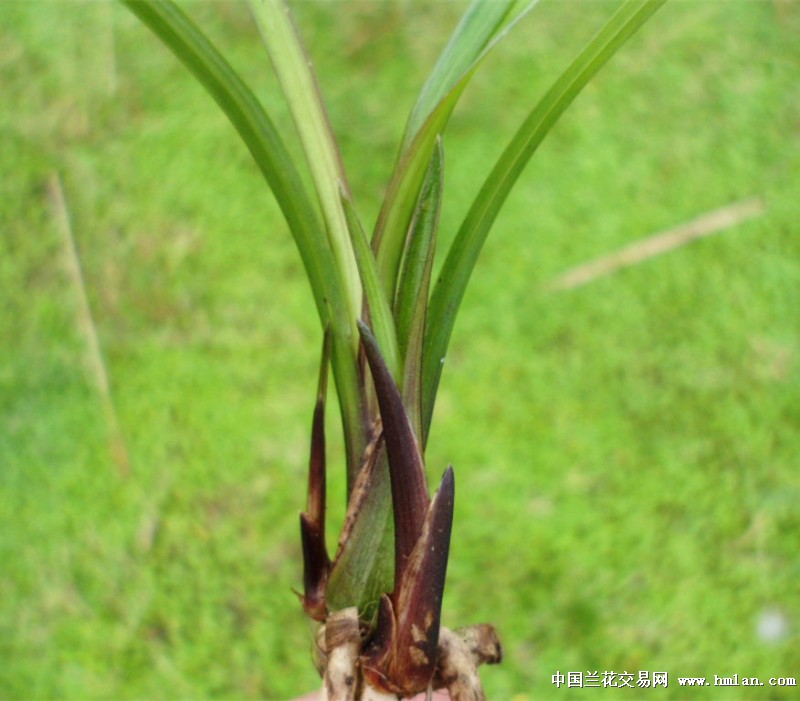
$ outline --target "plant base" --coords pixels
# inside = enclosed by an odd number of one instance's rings
[[[361,653],[363,642],[356,608],[348,608],[330,615],[318,631],[319,668],[324,680],[322,696],[323,701],[397,701],[401,698],[396,694],[375,688],[367,683],[363,674]],[[498,664],[502,657],[502,650],[495,628],[487,623],[453,630],[444,627],[440,629],[436,672],[427,690],[421,688],[420,693],[427,692],[429,699],[433,690],[446,689],[452,701],[486,701],[478,673],[480,664]]]

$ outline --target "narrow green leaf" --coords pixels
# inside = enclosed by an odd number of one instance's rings
[[[402,394],[415,433],[420,439],[421,444],[425,445],[425,437],[422,428],[422,407],[421,400],[422,378],[422,354],[431,276],[435,250],[435,241],[440,217],[443,185],[443,146],[439,138],[430,164],[412,223],[403,262],[395,305],[395,313],[399,350],[403,365]]]
[[[612,17],[553,85],[523,123],[487,178],[459,230],[440,273],[431,298],[425,345],[423,415],[425,427],[429,426],[446,351],[460,303],[481,248],[495,219],[511,189],[531,157],[550,130],[574,99],[598,71],[651,16],[664,4],[667,0],[628,0]]]
[[[394,524],[392,516],[392,495],[385,444],[381,440],[370,444],[366,452],[365,463],[351,491],[345,523],[340,536],[338,550],[328,579],[327,600],[330,610],[336,610],[356,605],[362,620],[369,622],[373,619],[381,595],[392,590],[394,579]]]
[[[363,288],[367,303],[370,321],[385,361],[393,377],[400,379],[399,370],[400,365],[394,319],[386,294],[379,276],[375,259],[367,237],[352,203],[343,191],[341,192],[342,203],[354,250]]]
[[[366,442],[358,369],[354,349],[357,343],[352,313],[337,265],[325,238],[319,235],[322,228],[313,205],[282,139],[255,96],[207,38],[171,0],[121,0],[184,64],[221,107],[251,153],[274,195],[286,219],[299,251],[310,283],[323,327],[330,325],[332,337],[332,363],[339,396],[349,465],[360,461]]]
[[[436,228],[439,220],[441,201],[443,169],[443,151],[441,138],[439,138],[433,153],[409,230],[394,304],[398,342],[402,358],[405,356],[409,337],[420,295],[427,296],[426,283],[433,255]]]
[[[315,235],[320,226],[314,207],[280,135],[256,98],[227,62],[202,33],[171,0],[122,0],[163,42],[186,66],[204,86],[226,114],[252,154],[272,190],[296,238],[308,270],[323,323],[327,315],[325,300],[332,273],[336,270],[329,264],[333,261],[326,247]]]
[[[401,146],[401,151],[407,149],[428,117],[451,90],[472,67],[476,59],[484,50],[489,40],[497,31],[509,14],[516,0],[504,0],[500,2],[485,2],[485,0],[474,0],[462,17],[425,83],[409,116]]]
[[[284,0],[250,0],[251,9],[287,101],[300,138],[325,222],[327,234],[347,293],[353,325],[360,315],[361,295],[358,272],[339,195],[341,184],[346,188],[346,179],[338,148],[310,60],[291,19],[288,6]]]
[[[377,254],[379,268],[385,287],[391,294],[395,292],[406,236],[437,138],[444,130],[457,102],[475,71],[482,61],[513,25],[536,4],[536,0],[531,1],[502,32],[498,32],[516,0],[501,0],[494,2],[475,0],[445,48],[431,76],[424,86],[408,124],[401,149],[375,229],[372,245]]]

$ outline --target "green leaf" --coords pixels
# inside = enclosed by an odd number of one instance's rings
[[[536,0],[530,3],[502,33],[497,33],[516,0],[499,0],[495,2],[475,0],[456,29],[423,89],[410,118],[390,184],[377,222],[372,244],[377,253],[379,269],[386,289],[393,295],[395,291],[407,232],[438,136],[443,133],[456,104],[471,77],[484,58],[514,24],[536,4]]]
[[[426,279],[429,275],[433,254],[436,230],[440,214],[443,170],[443,149],[440,137],[432,156],[411,224],[402,263],[395,302],[395,315],[397,322],[397,336],[402,358],[405,354],[419,299],[422,295],[427,299]]]
[[[310,59],[303,47],[290,15],[288,6],[284,0],[250,0],[251,9],[288,104],[303,148],[325,222],[329,242],[337,263],[348,298],[353,325],[360,315],[361,291],[357,267],[339,194],[341,186],[347,191],[346,179],[338,148]]]
[[[385,448],[382,440],[370,444],[366,452],[365,463],[351,491],[346,518],[339,540],[339,547],[328,579],[327,600],[330,610],[337,610],[356,605],[362,620],[369,622],[373,618],[381,595],[392,590],[394,579],[394,526],[391,507],[392,501],[390,478]]]
[[[667,0],[629,0],[619,9],[552,86],[526,119],[491,171],[464,220],[449,251],[431,297],[425,344],[423,415],[425,427],[429,426],[446,351],[461,300],[483,244],[506,198],[531,157],[550,130],[574,99],[600,69],[649,18],[664,4]]]
[[[399,351],[403,364],[402,393],[415,432],[423,446],[426,440],[422,430],[422,406],[421,401],[423,344],[436,235],[440,218],[443,184],[443,147],[439,138],[429,167],[412,223],[403,261],[395,307]]]
[[[322,228],[313,205],[284,143],[268,116],[251,91],[208,39],[171,0],[120,0],[180,59],[220,106],[250,151],[282,210],[300,253],[313,293],[323,327],[330,326],[332,337],[332,363],[339,396],[345,436],[348,464],[360,461],[366,442],[358,370],[354,351],[357,341],[352,313],[339,270],[325,238],[319,235]]]
[[[367,304],[371,323],[384,359],[393,377],[398,379],[400,366],[394,318],[387,297],[378,273],[375,259],[365,232],[356,213],[352,203],[344,192],[341,192],[342,203],[354,248],[356,259]]]
[[[475,0],[462,17],[453,34],[444,48],[424,85],[410,114],[401,145],[401,151],[407,149],[429,116],[465,74],[471,70],[475,61],[484,50],[488,41],[497,31],[512,10],[515,0],[505,0],[501,2],[485,2],[485,0]]]

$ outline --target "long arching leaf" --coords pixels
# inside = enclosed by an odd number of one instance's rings
[[[330,325],[332,337],[332,361],[340,402],[345,436],[348,464],[358,464],[366,444],[356,359],[354,351],[356,344],[354,322],[341,276],[327,241],[320,234],[322,229],[318,216],[286,147],[268,116],[254,95],[215,47],[184,13],[170,0],[121,0],[184,64],[205,88],[223,110],[248,148],[269,185],[286,219],[300,253],[313,293],[323,328]]]
[[[378,217],[372,243],[385,287],[393,297],[395,292],[406,236],[437,139],[443,132],[459,98],[473,74],[482,61],[513,25],[535,5],[537,0],[529,1],[520,13],[500,32],[516,0],[498,0],[491,2],[474,0],[446,46],[432,74],[424,86],[410,118],[386,197]]]
[[[340,187],[349,195],[344,168],[311,61],[301,42],[285,0],[250,0],[250,7],[286,99],[303,148],[325,222],[328,239],[341,275],[351,313],[353,328],[361,310],[361,291],[357,267],[340,198]]]
[[[667,0],[628,0],[588,44],[570,66],[556,81],[526,119],[491,171],[463,222],[444,263],[431,298],[425,344],[423,416],[427,434],[447,346],[461,300],[483,244],[506,198],[531,157],[555,123],[590,80],[635,32],[664,4]]]

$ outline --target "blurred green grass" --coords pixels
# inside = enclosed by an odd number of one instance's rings
[[[459,487],[444,616],[453,626],[487,619],[498,624],[507,652],[503,665],[483,672],[490,699],[636,697],[635,690],[554,690],[549,679],[555,671],[667,671],[670,687],[638,695],[681,699],[678,675],[798,676],[800,669],[800,239],[798,235],[800,6],[776,2],[676,2],[666,6],[582,95],[531,164],[487,243],[453,338],[428,453],[432,478],[453,462]],[[233,131],[191,78],[126,11],[107,3],[0,3],[0,144],[0,358],[0,699],[285,698],[318,685],[311,661],[311,635],[291,589],[301,585],[296,513],[302,508],[307,441],[320,335],[299,259],[277,209]],[[407,110],[462,4],[350,1],[336,5],[301,2],[295,7],[316,63],[359,204],[370,220],[377,210]],[[527,109],[612,7],[607,3],[543,3],[477,75],[447,135],[444,247],[482,176]],[[565,294],[542,292],[547,281],[569,267],[752,194],[765,200],[765,216]],[[132,469],[120,477],[109,449],[109,433],[76,320],[76,292],[65,272],[63,248],[45,193],[52,173],[60,173]],[[189,10],[203,21],[283,124],[287,118],[243,3],[190,3]],[[791,698],[791,690],[693,689],[692,699]],[[786,635],[772,643],[758,637],[758,620],[772,611],[786,621]],[[338,524],[344,512],[342,475],[334,466],[331,517]]]

